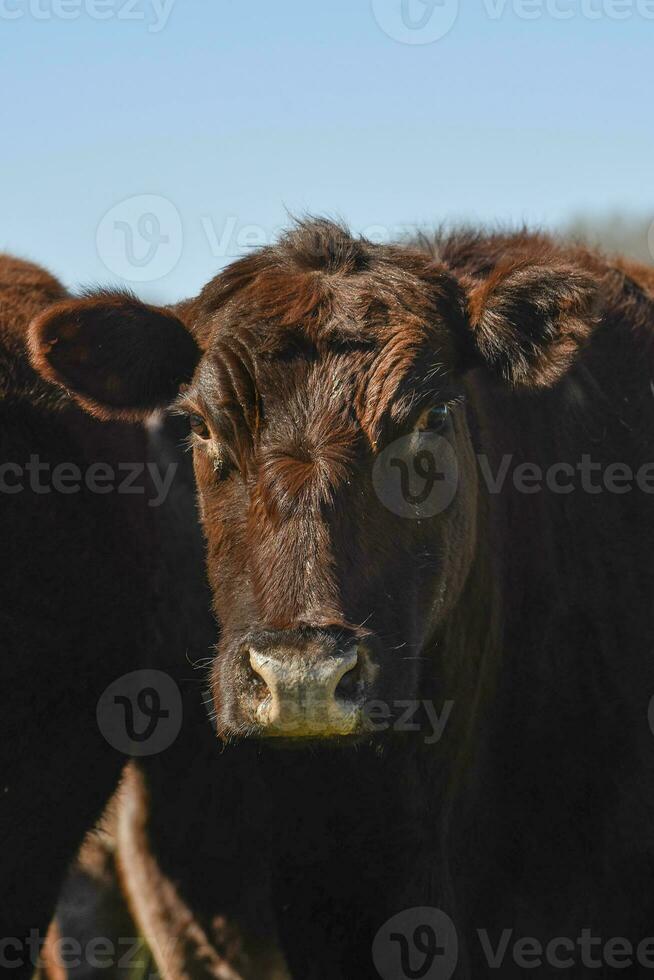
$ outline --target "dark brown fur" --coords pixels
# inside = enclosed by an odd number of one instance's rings
[[[119,773],[121,758],[101,737],[95,721],[95,704],[106,683],[143,657],[144,639],[141,611],[148,588],[147,514],[126,498],[34,493],[29,487],[2,499],[3,580],[0,603],[2,627],[2,720],[0,724],[3,788],[0,823],[1,936],[22,939],[34,928],[44,936],[64,873],[84,834],[99,813]],[[35,266],[7,256],[0,261],[0,436],[2,462],[27,463],[32,452],[51,464],[70,462],[83,466],[96,459],[112,461],[144,458],[145,441],[136,429],[130,432],[114,424],[104,426],[87,416],[58,389],[42,380],[29,364],[24,340],[28,324],[40,311],[65,297],[65,291],[50,275]],[[16,975],[30,974],[28,962]]]
[[[67,869],[85,834],[99,816],[118,779],[124,759],[103,737],[96,721],[96,702],[107,685],[124,673],[148,664],[164,665],[167,649],[181,664],[193,645],[175,608],[175,596],[165,578],[159,519],[163,516],[146,504],[153,494],[94,494],[83,485],[75,494],[33,491],[26,475],[19,493],[0,493],[0,532],[2,540],[2,587],[0,591],[0,773],[0,939],[22,942],[33,929],[43,940]],[[76,465],[82,474],[95,461],[113,466],[145,463],[157,459],[144,427],[115,422],[103,424],[81,410],[76,402],[31,366],[27,351],[27,327],[44,312],[70,300],[62,286],[44,270],[10,256],[0,257],[0,464],[26,465],[33,454],[51,467],[63,462]],[[30,949],[9,945],[6,961],[15,960],[14,976],[31,976],[34,958]],[[181,534],[172,546],[176,575],[183,566],[193,529],[186,524],[184,546]],[[204,618],[206,605],[199,590],[192,602],[195,618]],[[184,496],[179,479],[167,504]],[[187,492],[187,517],[194,521],[193,504]]]
[[[537,235],[455,235],[403,248],[370,245],[325,222],[311,222],[272,247],[238,262],[177,310],[203,354],[180,407],[203,418],[212,440],[194,438],[195,465],[220,637],[211,676],[218,734],[231,744],[216,758],[207,744],[197,750],[176,805],[167,804],[167,772],[145,766],[143,786],[134,785],[122,832],[132,845],[125,876],[132,907],[142,923],[160,917],[153,939],[162,942],[161,914],[174,883],[180,920],[190,908],[201,935],[228,961],[230,951],[210,924],[218,919],[267,945],[278,944],[294,977],[313,980],[373,977],[371,941],[388,916],[412,906],[437,905],[455,919],[461,948],[457,977],[485,975],[476,930],[513,929],[516,937],[576,937],[583,928],[637,942],[651,934],[654,797],[647,709],[654,687],[654,535],[649,494],[522,494],[509,482],[499,494],[488,493],[475,458],[482,454],[496,473],[503,455],[545,467],[591,455],[605,467],[619,459],[637,470],[654,456],[654,407],[651,390],[654,314],[651,272]],[[292,657],[311,637],[335,643],[354,635],[378,669],[370,695],[383,701],[455,702],[451,722],[437,745],[416,734],[388,732],[355,745],[335,743],[276,749],[256,741],[256,684],[244,655],[251,641],[281,636]],[[444,513],[414,522],[388,511],[374,491],[371,475],[378,453],[411,430],[425,407],[446,402],[453,407],[447,438],[456,450],[460,473],[458,494]],[[168,976],[199,976],[187,963]],[[507,959],[502,977],[522,975]],[[45,317],[32,337],[37,349]]]

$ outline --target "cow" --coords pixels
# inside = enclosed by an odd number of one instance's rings
[[[654,527],[651,497],[654,487],[654,271],[537,232],[493,233],[459,231],[399,245],[373,244],[328,220],[302,221],[277,242],[234,262],[192,299],[159,311],[122,294],[102,293],[45,310],[29,328],[32,356],[43,376],[64,387],[96,418],[137,417],[167,399],[187,417],[218,632],[208,678],[216,743],[177,761],[177,779],[155,763],[128,772],[117,832],[120,868],[129,902],[165,977],[296,978],[304,980],[422,977],[520,977],[529,966],[543,976],[639,974],[652,950],[654,839],[654,741],[649,723],[654,692]],[[173,393],[159,378],[165,349],[154,325],[160,316],[198,348],[193,378]]]
[[[116,786],[126,756],[103,736],[96,715],[99,698],[110,683],[153,660],[169,641],[158,638],[161,625],[160,601],[170,608],[175,596],[165,592],[160,570],[163,557],[159,536],[161,486],[145,480],[146,463],[158,466],[152,447],[164,437],[153,424],[150,429],[125,421],[99,422],[58,386],[48,382],[30,363],[27,332],[33,318],[71,298],[62,285],[43,268],[6,254],[0,258],[0,518],[4,572],[0,594],[0,962],[3,974],[31,977],[68,865]],[[161,368],[171,390],[194,370],[194,344],[176,350],[173,336],[173,360]],[[156,474],[166,479],[170,467],[161,465]],[[186,651],[176,636],[177,652],[182,660]]]

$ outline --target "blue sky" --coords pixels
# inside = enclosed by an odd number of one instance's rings
[[[406,0],[404,30],[399,0],[0,0],[1,172],[0,247],[44,263],[70,285],[129,282],[140,295],[169,301],[194,292],[222,265],[258,241],[271,238],[292,213],[310,212],[342,217],[355,228],[383,239],[411,224],[432,225],[445,220],[558,223],[576,211],[604,214],[618,208],[654,219],[654,0],[457,0]],[[430,43],[418,43],[422,20],[442,33]]]

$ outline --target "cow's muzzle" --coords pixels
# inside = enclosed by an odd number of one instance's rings
[[[371,666],[365,653],[354,644],[344,651],[332,651],[317,656],[291,649],[275,648],[264,651],[250,648],[249,657],[251,668],[266,687],[256,710],[256,720],[262,735],[292,738],[322,738],[357,734],[365,728],[363,710],[367,688],[371,679]]]

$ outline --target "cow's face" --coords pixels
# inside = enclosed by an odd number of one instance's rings
[[[358,738],[420,694],[422,678],[428,677],[432,694],[439,675],[439,634],[461,596],[475,559],[479,536],[477,469],[467,421],[465,372],[476,363],[513,384],[549,384],[561,374],[586,331],[593,286],[578,271],[515,262],[489,280],[462,282],[428,255],[356,242],[331,225],[305,226],[282,243],[232,266],[182,310],[187,330],[173,330],[171,314],[143,307],[139,351],[149,368],[125,374],[136,343],[122,341],[122,373],[106,363],[109,328],[118,308],[101,296],[94,315],[78,306],[76,319],[59,307],[35,323],[32,333],[36,361],[44,374],[71,387],[90,410],[143,413],[167,399],[186,377],[176,406],[189,415],[201,511],[208,545],[208,570],[221,632],[211,681],[219,733],[300,739]],[[137,315],[138,304],[124,298],[123,326]],[[91,348],[80,358],[85,332]],[[200,346],[189,347],[191,332]]]
[[[463,386],[443,364],[447,335],[437,344],[438,324],[420,324],[412,340],[392,329],[378,341],[339,338],[260,352],[256,345],[277,328],[269,322],[238,328],[225,312],[216,326],[220,339],[205,354],[180,406],[190,415],[197,484],[208,547],[208,568],[222,631],[212,684],[219,728],[284,736],[343,736],[364,731],[374,711],[417,696],[418,681],[440,620],[460,594],[476,545],[476,471],[467,428]],[[425,335],[430,335],[430,353],[424,350]]]

